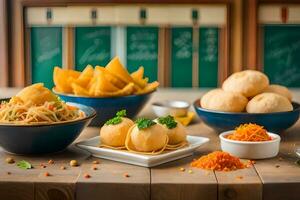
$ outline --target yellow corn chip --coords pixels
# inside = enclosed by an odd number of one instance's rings
[[[116,76],[124,82],[127,83],[133,82],[133,80],[129,73],[128,72],[122,65],[118,57],[115,57],[109,62],[105,68],[108,71],[112,74]]]
[[[97,76],[96,81],[96,86],[95,90],[96,90],[95,92],[99,91],[104,92],[114,92],[119,90],[119,88],[118,88],[112,84],[112,83],[107,80],[103,71],[100,71]]]
[[[111,82],[113,84],[120,89],[123,89],[121,88],[125,87],[126,83],[124,82],[116,76],[115,75],[110,73],[106,68],[97,66],[96,65],[95,72],[94,76],[98,76],[99,73],[103,72],[107,80]]]
[[[160,84],[156,81],[153,82],[148,84],[147,83],[146,87],[141,90],[138,91],[134,94],[144,94],[154,91],[159,85]]]
[[[93,83],[92,82],[88,88],[88,91],[90,96],[95,96],[95,92],[97,84],[95,80]]]
[[[75,83],[72,83],[72,88],[75,95],[82,96],[89,96],[89,93],[86,89]]]
[[[144,67],[142,66],[140,66],[139,69],[132,73],[131,72],[131,77],[134,79],[143,79],[144,75]]]
[[[78,72],[74,70],[70,70],[62,69],[58,67],[56,67],[54,68],[53,77],[54,83],[57,89],[58,90],[67,93],[71,93],[72,91],[71,83],[75,81],[80,75],[80,72]]]
[[[132,94],[132,93],[134,89],[134,83],[130,83],[128,84],[122,89],[115,92],[109,92],[95,91],[95,95],[99,97],[109,97],[126,96]]]
[[[76,80],[75,82],[80,85],[80,86],[85,87],[89,84],[90,80],[93,78],[94,70],[92,66],[91,65],[87,65],[85,69],[84,69],[80,75]]]
[[[143,79],[144,73],[144,67],[142,66],[140,67],[139,68],[139,69],[131,74],[131,78],[132,77],[135,84],[137,84],[142,90],[145,86],[146,87],[147,84],[149,79],[147,78]]]

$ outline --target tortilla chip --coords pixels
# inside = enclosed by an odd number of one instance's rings
[[[146,78],[142,78],[144,77],[144,68],[142,65],[138,70],[132,73],[131,72],[131,76],[133,79],[135,84],[137,84],[142,90],[145,86],[146,87],[147,84],[149,80],[146,76]]]
[[[155,90],[156,90],[159,85],[159,82],[155,81],[154,82],[147,84],[147,86],[141,90],[138,91],[134,94],[144,94],[149,93]]]
[[[95,95],[99,97],[109,97],[126,96],[132,94],[132,93],[134,89],[134,83],[130,83],[126,85],[123,89],[113,92],[103,92],[98,90],[98,92],[96,89],[95,94]]]
[[[120,62],[119,58],[117,57],[115,57],[109,62],[105,68],[108,71],[112,74],[113,74],[123,81],[123,82],[128,83],[133,82],[133,80],[129,73],[128,72],[123,66]]]
[[[89,96],[89,92],[84,88],[80,86],[80,85],[76,83],[72,83],[72,88],[75,95],[82,96]]]
[[[58,67],[55,67],[54,69],[53,76],[53,80],[55,85],[58,90],[67,93],[72,93],[73,88],[72,90],[71,83],[73,82],[80,76],[80,72],[78,72],[74,70],[70,70],[62,69]]]
[[[142,66],[140,66],[139,69],[132,73],[131,72],[131,77],[134,79],[143,79],[144,75],[144,67]]]
[[[92,83],[90,83],[88,88],[88,92],[90,96],[95,96],[95,92],[97,83],[96,82],[96,78],[94,82],[92,79]]]
[[[115,75],[110,73],[106,68],[98,66],[96,66],[95,71],[95,72],[94,76],[98,76],[99,73],[103,72],[107,80],[111,82],[113,84],[120,89],[121,89],[126,86],[126,83],[124,82],[116,76]]]
[[[96,85],[95,92],[99,91],[106,92],[115,92],[119,90],[121,90],[115,86],[109,81],[106,78],[104,72],[103,73],[102,71],[98,73],[96,80]]]
[[[85,87],[89,84],[90,80],[93,78],[94,70],[92,66],[91,65],[87,65],[85,69],[84,69],[80,75],[76,80],[75,82],[80,85],[80,86]]]

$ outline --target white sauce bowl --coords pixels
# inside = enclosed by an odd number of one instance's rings
[[[226,136],[234,132],[234,130],[230,130],[232,131],[227,131],[220,134],[219,136],[221,144],[221,148],[222,150],[240,158],[251,159],[262,159],[275,157],[278,153],[279,151],[280,141],[281,139],[279,135],[273,133],[267,132],[271,136],[272,140],[268,141],[257,142],[239,141],[227,139]]]
[[[157,117],[161,117],[165,116],[170,115],[177,117],[186,116],[188,112],[190,105],[189,103],[184,101],[168,100],[169,101],[157,102],[152,103],[152,108]]]

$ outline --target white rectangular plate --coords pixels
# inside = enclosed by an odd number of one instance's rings
[[[189,144],[188,146],[182,148],[177,150],[167,151],[164,153],[157,155],[146,155],[133,153],[125,150],[116,150],[105,148],[100,148],[99,145],[100,140],[99,136],[77,143],[76,146],[80,148],[88,151],[95,157],[97,157],[111,160],[131,164],[146,167],[151,167],[155,166],[191,155],[193,154],[193,151],[202,145],[208,142],[209,140],[208,138],[195,136],[187,136],[187,140]]]

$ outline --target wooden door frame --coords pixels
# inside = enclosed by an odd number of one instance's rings
[[[13,25],[11,30],[10,51],[11,71],[14,76],[11,77],[13,86],[22,87],[29,83],[30,77],[30,69],[29,71],[30,59],[29,48],[30,44],[28,36],[30,34],[25,30],[24,8],[30,6],[57,6],[80,5],[87,5],[96,4],[94,5],[109,4],[217,4],[221,4],[226,5],[227,11],[226,21],[227,21],[226,25],[221,28],[220,35],[222,39],[219,50],[220,54],[219,56],[218,77],[218,81],[219,85],[229,75],[230,69],[230,59],[229,55],[230,49],[230,6],[231,0],[216,0],[212,2],[209,0],[165,0],[163,1],[157,0],[90,0],[86,1],[82,0],[42,0],[44,1],[36,0],[11,0],[11,16]]]
[[[230,42],[231,36],[230,38],[231,27],[230,22],[231,22],[230,18],[231,14],[231,8],[230,4],[227,4],[226,9],[227,9],[226,16],[226,23],[224,27],[220,28],[219,35],[219,54],[218,73],[218,85],[220,86],[223,82],[229,75],[232,70],[230,58],[230,52],[232,52],[230,46]]]
[[[258,45],[258,33],[257,29],[258,25],[258,0],[245,0],[243,8],[244,14],[245,12],[244,29],[244,38],[243,36],[244,42],[244,50],[243,48],[244,53],[244,57],[243,61],[244,65],[243,69],[257,69],[258,61],[258,55],[257,51]]]
[[[4,87],[9,85],[9,77],[8,68],[9,64],[8,57],[8,32],[7,13],[7,0],[0,0],[0,87]]]

